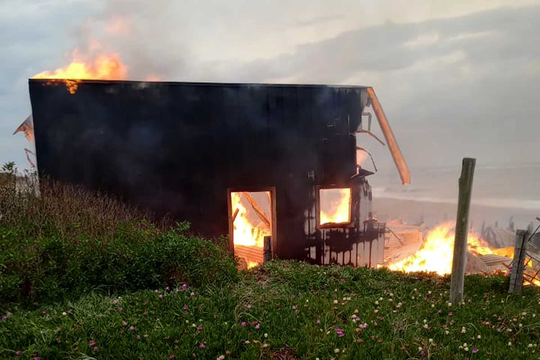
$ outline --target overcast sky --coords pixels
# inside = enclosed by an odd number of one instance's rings
[[[11,160],[26,168],[23,148],[28,145],[23,135],[11,136],[14,130],[30,112],[27,80],[35,74],[67,65],[74,49],[89,56],[102,51],[117,52],[127,66],[129,79],[142,79],[153,76],[172,81],[273,82],[369,85],[375,88],[408,163],[413,169],[425,166],[459,166],[463,156],[477,157],[480,164],[503,164],[515,162],[540,162],[540,1],[513,0],[369,1],[316,1],[312,0],[278,1],[229,0],[225,1],[181,1],[17,0],[0,0],[0,165]],[[380,169],[392,168],[390,155],[373,141],[366,138],[364,145],[372,150]]]

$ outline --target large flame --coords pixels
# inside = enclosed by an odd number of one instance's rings
[[[331,224],[342,224],[350,222],[351,192],[349,188],[339,188],[334,189],[321,189],[319,194],[320,198],[320,225]]]
[[[77,58],[77,52],[75,52],[73,60],[68,66],[51,71],[45,71],[35,75],[33,78],[42,79],[52,79],[50,83],[61,82],[65,83],[68,91],[73,95],[77,90],[81,80],[91,79],[121,80],[126,79],[127,72],[127,68],[122,62],[118,54],[103,54],[98,56],[92,61],[86,62]]]
[[[387,265],[390,270],[398,270],[406,272],[422,271],[435,272],[441,275],[449,274],[451,271],[453,252],[453,240],[450,233],[451,228],[446,224],[437,227],[430,231],[421,248],[414,254],[400,261]]]
[[[449,222],[437,226],[429,232],[421,248],[414,254],[404,259],[388,265],[388,269],[409,272],[421,271],[434,272],[441,275],[450,274],[452,266],[454,242],[455,236],[453,223]],[[467,248],[468,246],[468,251],[476,255],[481,255],[494,254],[509,257],[511,260],[513,256],[513,247],[497,249],[490,247],[488,243],[472,231],[469,231]]]
[[[261,221],[258,222],[253,219],[258,217],[253,215],[251,210],[252,216],[249,216],[248,209],[244,204],[242,200],[242,193],[238,192],[231,192],[231,205],[233,216],[233,239],[235,254],[246,261],[248,269],[263,263],[264,236],[271,236],[271,230],[268,225]]]

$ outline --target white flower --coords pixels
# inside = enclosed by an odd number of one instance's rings
[[[378,305],[379,305],[379,301],[375,301],[375,304]]]
[[[481,335],[479,335],[478,334],[477,339],[481,339]]]
[[[446,329],[445,334],[448,335],[449,333],[448,329],[447,331]]]
[[[346,299],[347,301],[351,301],[351,297],[347,297]]]
[[[379,301],[383,301],[383,298],[381,297],[380,296]]]
[[[511,346],[512,344],[512,342],[510,340],[508,343],[508,346]]]
[[[268,334],[266,332],[264,335],[265,338],[268,338]]]
[[[428,329],[429,326],[426,324],[422,326],[426,329]]]
[[[468,347],[464,347],[465,352],[466,351],[469,351],[469,348]]]
[[[337,349],[334,349],[334,351],[336,354],[340,352],[339,348],[335,348]]]
[[[422,351],[422,347],[418,347],[418,350],[419,352]]]
[[[463,327],[462,326],[461,333],[466,333],[466,329],[467,328]]]
[[[423,323],[426,324],[427,322],[426,318],[425,320],[424,318]]]
[[[431,307],[434,308],[435,306],[435,304],[431,304]]]
[[[338,300],[334,300],[334,304],[338,304]]]
[[[451,301],[450,303],[449,301],[448,306],[451,307],[452,305]]]
[[[433,341],[433,340],[431,337],[428,341],[430,342],[428,343],[432,343]]]
[[[356,314],[359,312],[356,308],[354,311],[355,315]]]
[[[68,314],[66,312],[62,312],[62,315],[65,316]]]
[[[533,346],[532,342],[531,344],[530,342],[528,345],[529,348],[532,348]]]
[[[378,311],[380,310],[376,309],[375,308],[374,313],[378,313]]]
[[[429,291],[428,290],[428,294],[431,294],[433,292]]]

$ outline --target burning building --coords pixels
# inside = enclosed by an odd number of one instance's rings
[[[371,131],[371,117],[365,110],[372,108],[404,184],[410,182],[410,174],[374,91],[369,87],[347,86],[234,84],[113,81],[109,80],[67,80],[31,79],[29,82],[39,175],[109,193],[155,213],[189,221],[194,231],[211,238],[229,234],[230,247],[248,268],[263,262],[266,256],[310,261],[319,264],[337,263],[358,266],[375,266],[383,262],[385,226],[371,216],[371,189],[366,177],[372,174],[360,164],[368,152],[357,144],[357,133],[365,133],[376,137]]]

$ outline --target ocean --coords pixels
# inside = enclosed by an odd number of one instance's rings
[[[424,223],[430,226],[441,221],[455,219],[457,210],[458,184],[461,167],[440,167],[411,169],[412,180],[410,185],[401,185],[397,172],[388,170],[379,172],[368,178],[373,190],[373,210],[383,220],[401,219],[409,223]],[[540,217],[540,163],[527,164],[495,165],[477,165],[475,170],[471,206],[471,217],[470,222],[473,228],[478,229],[484,221],[488,225],[509,226],[512,220],[516,228],[524,228],[531,222],[539,224],[534,217]]]

